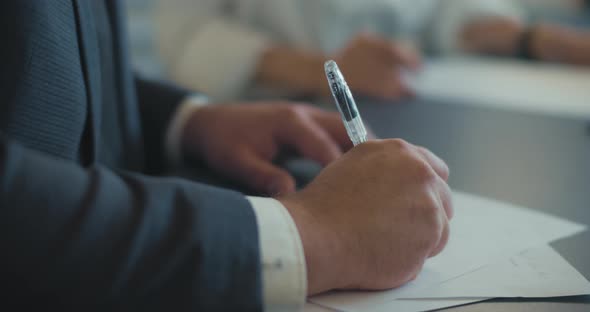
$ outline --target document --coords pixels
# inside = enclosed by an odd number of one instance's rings
[[[412,297],[430,297],[424,291],[482,268],[489,264],[507,259],[525,250],[544,245],[549,242],[578,233],[585,230],[585,226],[569,221],[524,208],[501,202],[459,192],[455,192],[453,197],[456,216],[451,222],[451,236],[446,249],[438,256],[427,261],[422,272],[415,281],[394,290],[381,292],[335,292],[311,298],[312,302],[342,311],[378,311],[373,308],[398,299]],[[423,311],[422,309],[414,310],[408,308],[399,311]],[[415,303],[395,303],[409,306]],[[465,299],[464,303],[474,301]],[[480,300],[490,297],[485,295]]]
[[[369,311],[373,312],[384,311],[425,311],[472,303],[484,300],[484,295],[491,297],[524,297],[528,298],[569,296],[590,294],[590,282],[574,268],[550,246],[544,246],[539,248],[528,250],[511,258],[483,268],[443,283],[435,287],[429,288],[422,291],[429,298],[420,298],[400,299],[364,307],[357,307],[358,311]],[[305,312],[325,312],[334,310],[310,303],[305,307]],[[356,311],[351,308],[342,311]]]
[[[305,312],[376,312],[413,312],[428,311],[463,305],[470,304],[490,299],[492,298],[486,298],[476,299],[472,298],[470,299],[414,299],[406,300],[402,299],[374,305],[368,304],[366,306],[360,305],[352,306],[344,308],[333,308],[310,302],[303,308]]]
[[[504,60],[468,57],[458,57],[431,61],[426,64],[423,71],[416,75],[408,74],[406,80],[419,96],[448,100],[463,104],[536,113],[563,117],[590,118],[590,106],[588,102],[590,95],[590,69],[553,64],[533,64],[515,60]]]
[[[518,255],[451,280],[435,287],[431,287],[413,295],[404,295],[408,298],[454,298],[485,297],[502,297],[506,298],[519,297],[533,298],[538,297],[552,297],[590,295],[590,282],[565,260],[559,253],[549,246],[537,248],[525,251]]]

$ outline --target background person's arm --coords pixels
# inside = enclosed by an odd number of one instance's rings
[[[159,32],[159,46],[172,78],[184,85],[203,91],[216,100],[235,99],[249,87],[262,86],[296,95],[327,96],[329,92],[323,70],[323,63],[329,58],[336,58],[344,72],[353,79],[349,82],[353,90],[369,96],[393,99],[405,96],[411,93],[403,84],[399,74],[400,68],[415,69],[420,64],[419,55],[414,51],[405,49],[388,40],[366,35],[351,38],[348,45],[333,55],[324,55],[320,50],[307,50],[272,40],[264,31],[239,22],[231,13],[223,1],[199,0],[162,0],[157,9]]]
[[[366,96],[393,100],[412,95],[411,90],[405,85],[401,76],[401,70],[415,70],[419,68],[421,62],[419,53],[415,50],[404,47],[390,40],[372,34],[364,33],[352,38],[346,46],[332,55],[324,55],[319,52],[300,50],[286,46],[272,46],[266,50],[258,66],[257,77],[257,82],[264,85],[301,94],[326,97],[331,95],[324,71],[324,63],[329,59],[334,59],[347,77],[347,82],[352,90]]]
[[[545,24],[536,26],[532,31],[531,45],[530,49],[533,56],[538,59],[551,62],[564,63],[575,65],[581,65],[590,66],[590,32],[578,30],[561,26]]]
[[[433,13],[429,24],[425,29],[424,44],[428,51],[441,54],[474,53],[489,49],[502,50],[511,44],[514,39],[514,34],[510,33],[506,35],[490,36],[490,32],[478,32],[474,34],[469,32],[471,27],[482,21],[497,19],[508,22],[518,25],[525,20],[526,14],[519,6],[512,1],[506,0],[441,0]],[[479,44],[487,46],[480,47]]]
[[[206,0],[158,0],[155,8],[158,30],[157,36],[160,53],[170,76],[177,82],[189,88],[199,90],[209,95],[212,99],[219,100],[236,99],[252,83],[256,75],[257,65],[261,56],[269,45],[270,40],[263,32],[244,25],[231,16],[232,1]]]
[[[547,23],[529,26],[512,20],[501,18],[492,18],[474,22],[466,26],[462,35],[465,50],[473,53],[498,55],[502,56],[519,57],[519,53],[522,53],[524,48],[531,58],[541,61],[579,65],[590,65],[590,33],[561,25]],[[527,46],[522,46],[523,36],[529,36],[528,41],[524,42]]]

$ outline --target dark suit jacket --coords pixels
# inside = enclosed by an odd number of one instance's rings
[[[258,241],[255,216],[246,199],[240,194],[176,179],[151,178],[144,174],[160,172],[164,168],[163,133],[176,106],[186,95],[186,91],[134,78],[130,69],[120,3],[116,0],[1,0],[0,5],[0,211],[0,310],[101,311],[245,311],[261,309],[261,284]]]

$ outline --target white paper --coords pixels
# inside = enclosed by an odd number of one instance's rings
[[[414,89],[419,96],[448,100],[460,104],[474,105],[567,117],[584,118],[590,118],[590,68],[565,66],[561,65],[523,62],[521,61],[463,57],[435,60],[426,64],[423,71],[416,75],[411,75],[407,77],[408,84]]]
[[[422,272],[415,281],[394,290],[379,292],[335,292],[312,298],[312,302],[344,311],[363,311],[368,307],[376,307],[383,303],[413,295],[429,288],[478,269],[484,266],[510,257],[530,248],[541,246],[549,242],[583,231],[585,226],[535,211],[496,201],[462,193],[454,192],[453,200],[456,214],[451,223],[451,235],[448,245],[440,255],[427,261]]]
[[[327,308],[326,308],[310,302],[307,302],[304,307],[303,310],[305,312],[332,312],[335,310]]]
[[[479,302],[485,300],[492,299],[490,298],[483,298],[477,299],[471,298],[473,299],[428,299],[422,300],[418,299],[410,300],[396,300],[385,304],[369,306],[361,306],[354,309],[337,309],[324,307],[320,305],[312,303],[307,303],[304,309],[305,312],[335,312],[333,311],[341,312],[359,312],[363,311],[378,312],[402,312],[429,311],[452,307]]]
[[[487,266],[476,271],[446,282],[440,285],[424,290],[421,294],[409,295],[405,298],[451,298],[488,297],[524,297],[528,298],[543,297],[554,297],[584,295],[590,295],[590,282],[573,267],[557,252],[551,246],[544,246],[536,249],[529,250],[493,265]]]

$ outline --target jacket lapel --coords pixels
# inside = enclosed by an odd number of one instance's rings
[[[90,155],[91,155],[91,163],[98,158],[100,142],[101,108],[102,99],[101,92],[101,81],[100,58],[97,35],[96,25],[94,21],[94,16],[87,0],[73,0],[78,30],[78,39],[80,46],[80,51],[82,66],[85,82],[89,108],[89,113],[88,120],[90,124],[89,132],[87,137],[92,139]],[[93,2],[98,0],[89,0]]]

